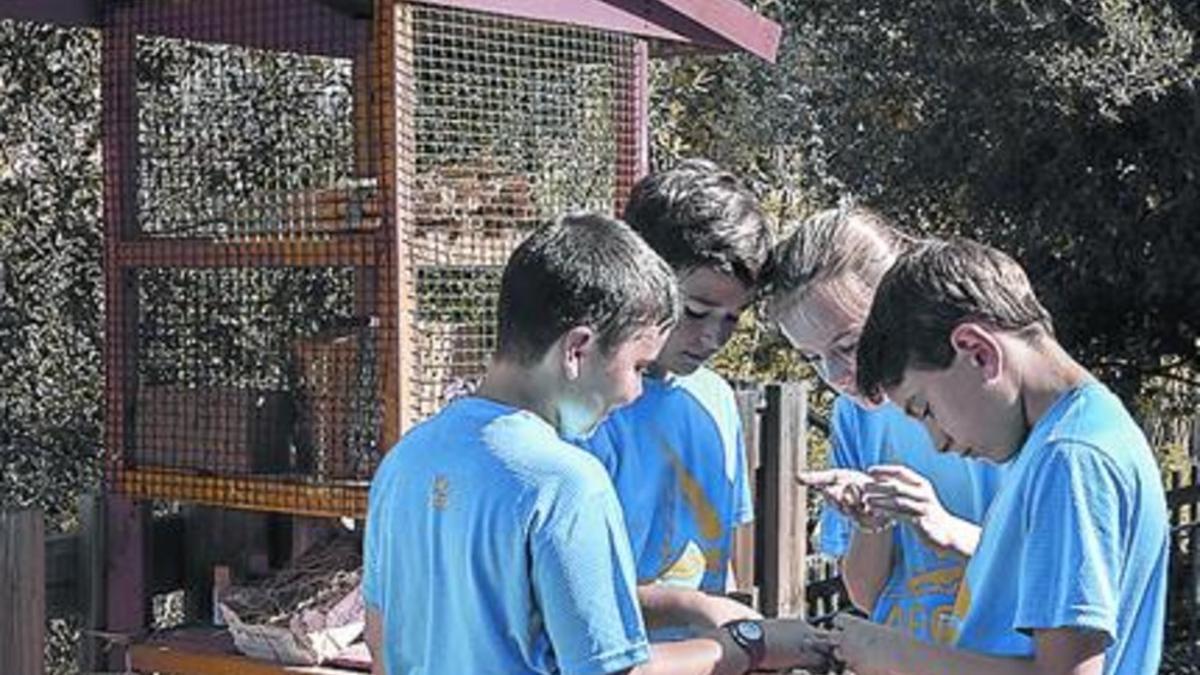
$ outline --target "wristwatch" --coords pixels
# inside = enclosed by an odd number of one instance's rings
[[[763,661],[766,655],[765,633],[762,625],[759,621],[744,619],[732,621],[721,626],[727,631],[731,638],[749,657],[750,665],[747,671],[755,671]]]

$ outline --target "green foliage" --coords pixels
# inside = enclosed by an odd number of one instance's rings
[[[656,164],[667,164],[684,155],[707,155],[748,177],[772,211],[787,221],[851,196],[876,206],[917,232],[970,235],[1013,252],[1028,268],[1068,348],[1129,397],[1162,375],[1190,377],[1200,362],[1200,237],[1197,174],[1200,169],[1200,48],[1196,40],[1200,8],[1187,0],[935,1],[760,0],[759,7],[784,25],[785,36],[777,66],[740,56],[664,63],[655,72],[652,107]]]
[[[0,179],[0,507],[42,506],[56,524],[72,509],[70,496],[94,484],[98,470],[96,459],[100,447],[102,370],[100,357],[102,316],[99,138],[98,44],[95,35],[0,22]]]

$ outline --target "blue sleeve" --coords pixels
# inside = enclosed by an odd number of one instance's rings
[[[1020,583],[1014,627],[1022,631],[1071,627],[1095,630],[1104,633],[1110,644],[1116,639],[1122,542],[1130,534],[1122,529],[1122,505],[1129,497],[1120,476],[1107,457],[1088,445],[1060,444],[1045,450],[1049,454],[1035,470],[1022,518],[1025,543],[1014,565]]]
[[[830,454],[829,463],[830,468],[843,468],[860,469],[852,438],[855,434],[853,419],[845,405],[855,405],[850,401],[840,397],[835,401],[831,424]],[[852,534],[852,525],[849,519],[835,508],[823,503],[820,516],[820,536],[818,544],[821,553],[837,557],[843,556],[848,552]]]
[[[561,672],[585,675],[609,673],[626,669],[649,659],[649,648],[636,596],[636,576],[620,507],[613,489],[607,484],[595,487],[582,496],[560,500],[550,521],[535,535],[532,553],[534,590],[542,609],[544,622]]]

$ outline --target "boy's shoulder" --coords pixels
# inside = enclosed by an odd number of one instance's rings
[[[1119,398],[1104,385],[1096,381],[1090,381],[1065,394],[1047,414],[1053,417],[1042,444],[1057,447],[1084,447],[1093,448],[1105,454],[1123,458],[1149,452],[1149,444],[1143,432]]]

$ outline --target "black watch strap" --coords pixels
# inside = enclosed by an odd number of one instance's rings
[[[753,620],[743,619],[729,622],[722,626],[737,645],[745,651],[750,661],[749,671],[755,671],[766,658],[765,630],[761,622]]]

